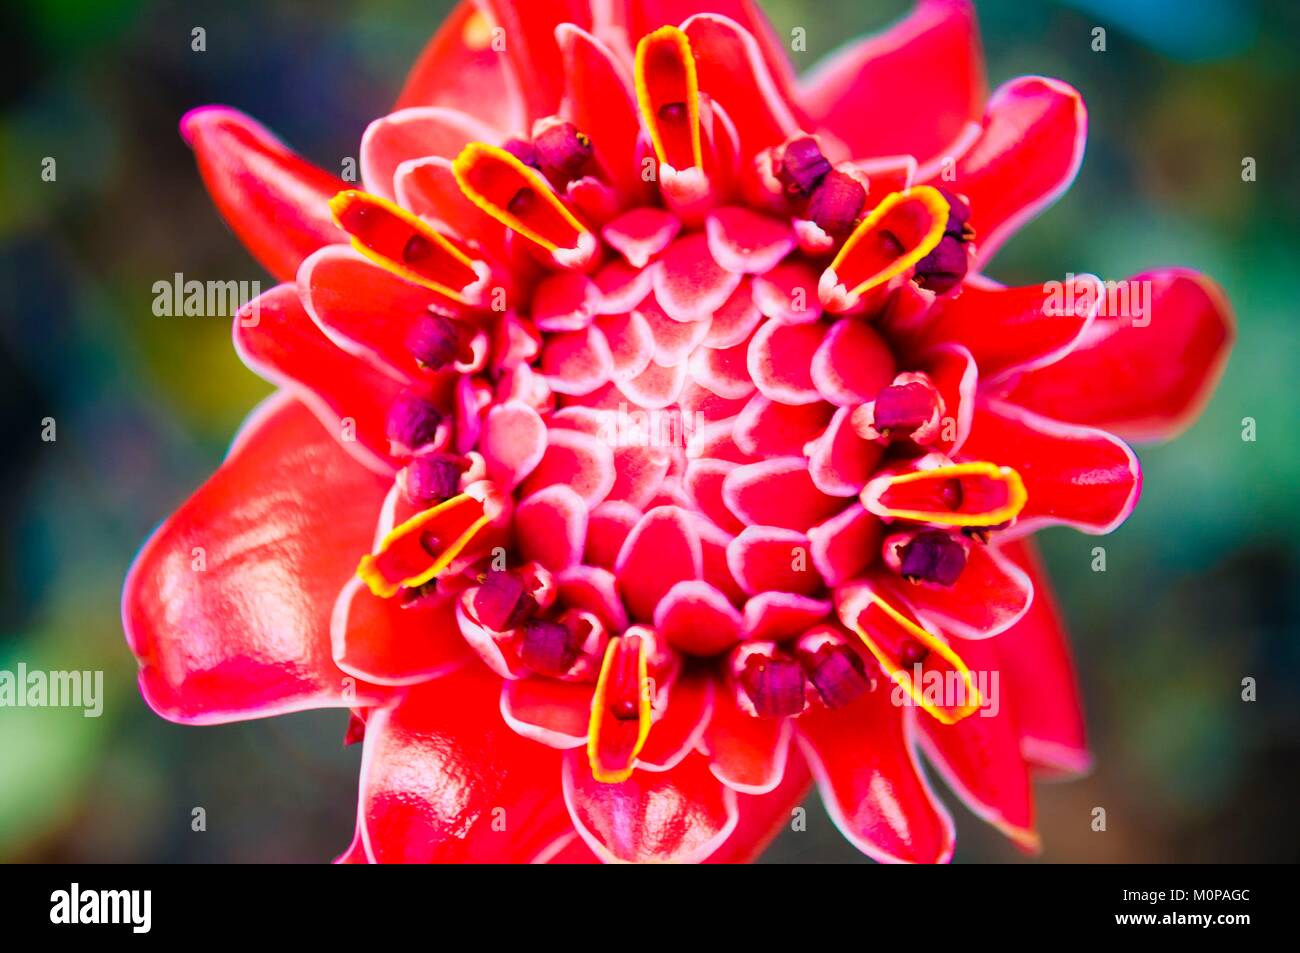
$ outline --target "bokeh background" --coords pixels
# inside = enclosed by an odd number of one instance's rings
[[[346,713],[323,711],[229,727],[180,728],[155,717],[140,699],[119,623],[119,585],[135,551],[154,526],[214,469],[239,421],[269,388],[235,360],[226,319],[153,316],[152,283],[172,276],[269,281],[217,219],[175,125],[194,104],[226,102],[255,115],[318,164],[337,170],[370,120],[388,109],[405,71],[450,4],[445,0],[236,0],[179,3],[144,0],[43,0],[7,5],[0,47],[10,79],[0,86],[0,394],[4,407],[0,447],[0,668],[104,669],[108,702],[99,720],[72,711],[0,709],[0,859],[15,861],[306,861],[332,858],[352,837],[358,750],[341,746]],[[979,4],[991,84],[1028,72],[1058,76],[1080,88],[1091,109],[1091,133],[1084,169],[1070,194],[1004,248],[989,272],[1012,285],[1084,271],[1116,279],[1150,266],[1183,263],[1214,275],[1230,293],[1241,335],[1218,395],[1193,430],[1174,444],[1139,448],[1147,477],[1143,502],[1123,529],[1103,541],[1060,530],[1043,538],[1074,633],[1098,766],[1085,780],[1038,787],[1045,861],[1279,861],[1299,858],[1295,793],[1300,786],[1300,619],[1297,274],[1300,226],[1296,117],[1300,114],[1300,6],[1286,0],[1075,0],[1059,3],[992,0]],[[802,69],[850,37],[886,25],[906,8],[901,0],[763,0],[780,31],[805,27],[808,50],[795,56]],[[813,797],[807,832],[782,836],[767,859],[803,862],[861,860],[833,829]],[[1020,860],[1020,855],[958,806],[959,861]],[[1108,572],[1091,572],[1092,546],[1107,547]],[[1090,831],[1092,807],[1108,809],[1108,832]],[[40,418],[57,418],[57,442],[40,441]],[[1239,700],[1244,676],[1258,679],[1258,701]],[[207,809],[208,831],[191,832],[192,807]],[[57,158],[57,182],[40,181],[44,156]],[[206,28],[207,51],[191,51],[193,27]],[[1257,181],[1242,181],[1245,156],[1257,160]],[[1096,26],[1107,30],[1106,52],[1091,49]],[[1242,441],[1245,417],[1256,420],[1257,440]]]

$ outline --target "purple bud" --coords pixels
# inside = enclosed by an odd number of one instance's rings
[[[929,421],[934,414],[936,406],[936,395],[934,390],[922,383],[914,382],[890,385],[880,391],[874,402],[872,423],[877,431],[899,431],[909,433]]]
[[[428,313],[420,316],[407,336],[405,343],[407,348],[423,368],[438,369],[454,360],[457,356],[459,348],[459,335],[455,322],[445,316]]]
[[[814,192],[808,206],[807,216],[829,235],[843,235],[851,231],[865,205],[866,192],[860,183],[847,174],[831,170]]]
[[[503,631],[516,627],[537,608],[535,600],[525,589],[523,582],[516,574],[502,570],[488,572],[485,579],[473,595],[473,610],[479,621],[486,627],[495,631]]]
[[[582,176],[584,170],[592,158],[592,147],[589,139],[570,123],[565,122],[552,125],[535,138],[534,145],[539,167],[548,178],[561,187]]]
[[[504,150],[516,158],[525,165],[537,168],[537,157],[533,144],[521,139],[513,138],[506,141],[503,146]]]
[[[805,137],[790,142],[784,148],[778,172],[779,179],[789,192],[810,196],[832,170],[831,164],[822,154],[816,140],[810,137]]]
[[[405,493],[409,501],[417,505],[426,505],[446,500],[456,495],[459,490],[461,467],[452,459],[441,455],[433,454],[415,458],[406,468],[404,482]]]
[[[936,247],[917,264],[914,277],[919,286],[938,294],[942,294],[961,283],[967,272],[969,261],[966,246],[960,239],[946,233]]]
[[[945,234],[955,237],[962,237],[965,226],[971,215],[971,210],[968,204],[954,194],[945,189],[937,189],[949,205],[949,214],[945,229]]]
[[[562,623],[544,620],[532,620],[525,625],[519,648],[520,661],[539,674],[557,677],[569,671],[577,660],[580,646],[574,634]]]
[[[801,667],[795,660],[754,654],[749,660],[740,676],[740,684],[759,716],[788,716],[801,712],[805,705],[805,677]]]
[[[806,663],[809,678],[828,707],[837,708],[849,704],[871,688],[871,681],[866,675],[861,657],[849,647],[840,645],[831,645],[825,647],[814,659]]]
[[[921,532],[901,549],[900,572],[905,578],[927,581],[946,586],[952,586],[961,575],[966,563],[966,552],[962,544],[945,533],[937,531]]]
[[[415,450],[427,445],[435,439],[442,417],[438,410],[428,402],[412,394],[406,393],[398,397],[390,407],[387,418],[386,433],[389,440],[400,447]]]

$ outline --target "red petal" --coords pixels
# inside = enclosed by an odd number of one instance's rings
[[[724,500],[735,515],[748,525],[764,525],[805,531],[811,526],[821,522],[843,506],[843,501],[821,493],[812,482],[808,473],[806,460],[801,457],[784,457],[738,467],[727,476],[723,488]]]
[[[726,840],[738,821],[736,796],[709,773],[705,759],[691,756],[669,772],[636,771],[628,780],[614,785],[593,780],[584,752],[577,751],[564,754],[563,791],[574,825],[588,846],[603,859],[636,862],[656,861],[691,862],[706,858]]]
[[[967,284],[960,295],[938,299],[917,339],[919,347],[952,342],[965,346],[977,363],[982,381],[988,381],[1012,371],[1049,363],[1069,351],[1092,321],[1102,300],[1098,295],[1100,283],[1092,276],[1079,276],[1073,283],[1070,301],[1076,303],[1075,308],[1055,307],[1051,290],[1042,284],[1016,288]]]
[[[594,507],[605,499],[614,484],[615,475],[612,450],[594,436],[574,430],[552,428],[548,433],[548,446],[539,464],[524,484],[520,497],[525,497],[552,484],[563,483],[570,484],[589,507]]]
[[[703,749],[710,758],[710,768],[716,777],[733,790],[748,794],[765,794],[778,786],[784,776],[791,734],[792,720],[780,718],[763,718],[751,716],[729,700],[719,699],[715,704],[713,715],[704,735]]]
[[[369,704],[379,697],[369,686],[358,685],[333,663],[329,635],[331,613],[340,588],[351,578],[358,556],[371,546],[376,517],[390,483],[352,461],[303,405],[279,394],[252,414],[217,473],[154,532],[134,561],[123,593],[123,621],[128,643],[140,661],[140,686],[146,700],[164,718],[187,723],[217,723],[311,708]]]
[[[652,361],[643,372],[632,379],[620,383],[617,388],[634,404],[648,410],[661,410],[668,407],[678,399],[686,383],[688,367],[684,362],[668,367]]]
[[[821,586],[821,580],[809,560],[809,540],[803,533],[769,527],[751,526],[743,531],[728,544],[728,565],[733,575],[747,594],[751,595],[771,590],[812,595]]]
[[[651,303],[645,303],[639,310],[651,332],[654,340],[654,361],[664,367],[671,367],[684,361],[706,336],[710,327],[710,320],[706,318],[701,320],[683,323],[670,318]]]
[[[343,588],[334,607],[330,624],[333,656],[340,669],[361,679],[383,685],[409,685],[442,675],[464,664],[473,656],[457,628],[454,599],[443,599],[430,604],[402,605],[397,599],[384,599],[374,596],[359,578],[354,577]]]
[[[739,465],[729,461],[708,458],[691,461],[687,466],[684,486],[701,513],[725,530],[738,533],[744,526],[724,503],[723,490],[725,477]]]
[[[1000,544],[999,549],[1030,576],[1034,589],[1034,600],[1025,616],[991,643],[997,650],[1007,694],[1013,701],[1021,751],[1027,760],[1054,773],[1079,774],[1088,771],[1092,762],[1086,739],[1082,702],[1069,645],[1049,579],[1035,545],[1028,539]]]
[[[548,434],[545,424],[535,410],[521,402],[512,400],[493,407],[487,413],[477,448],[484,458],[489,479],[505,487],[514,487],[531,473],[542,460],[548,446]]]
[[[762,319],[762,315],[753,301],[751,282],[745,278],[724,304],[714,311],[709,331],[702,344],[710,348],[723,349],[732,347],[746,341]]]
[[[587,544],[584,561],[588,564],[613,570],[616,563],[619,552],[631,531],[643,515],[641,510],[629,503],[618,501],[612,501],[598,505],[591,513],[588,522]]]
[[[722,592],[708,583],[700,580],[688,580],[674,584],[656,607],[654,615],[655,629],[675,648],[693,655],[707,656],[717,654],[731,647],[741,639],[743,622],[741,615]]]
[[[776,403],[761,395],[755,394],[734,422],[734,439],[740,449],[751,456],[764,457],[802,454],[806,444],[818,437],[825,429],[831,417],[832,409],[823,403],[794,406]]]
[[[684,322],[697,321],[707,317],[724,304],[740,283],[740,274],[725,269],[714,259],[709,249],[708,240],[702,232],[677,239],[664,253],[654,276],[654,288],[657,301],[666,313],[675,320]]]
[[[630,313],[597,318],[596,326],[605,338],[610,351],[613,364],[611,379],[616,382],[627,381],[640,375],[648,366],[654,354],[656,340],[647,321],[639,312],[634,311]]]
[[[1194,421],[1220,377],[1236,331],[1231,308],[1221,289],[1209,279],[1190,271],[1173,269],[1138,274],[1122,284],[1139,289],[1149,282],[1150,298],[1148,313],[1139,317],[1099,316],[1075,350],[1052,365],[1027,373],[1012,385],[1007,397],[1050,417],[1109,429],[1130,440],[1169,439]]]
[[[409,75],[395,108],[429,105],[443,106],[468,112],[483,119],[504,132],[514,133],[526,127],[525,109],[519,80],[500,50],[493,47],[493,27],[474,2],[460,2],[426,46]]]
[[[1124,443],[1104,431],[1061,423],[999,401],[985,400],[976,410],[972,432],[962,452],[973,459],[993,460],[1020,473],[1029,497],[1016,524],[1018,536],[1042,525],[1064,523],[1094,534],[1108,533],[1118,527],[1135,507],[1141,488],[1141,468],[1135,455]]]
[[[472,666],[430,684],[414,687],[394,707],[374,712],[368,721],[361,771],[360,809],[366,846],[377,862],[528,862],[572,830],[558,784],[561,753],[519,736],[505,724],[498,711],[500,680],[480,666]]]
[[[754,277],[752,292],[752,298],[762,315],[787,324],[807,324],[817,321],[823,313],[823,307],[818,292],[820,273],[805,261],[796,259],[780,264],[763,274]]]
[[[972,209],[970,224],[975,229],[978,261],[987,262],[1006,238],[1050,204],[1069,187],[1082,161],[1088,121],[1084,103],[1075,89],[1060,81],[1039,77],[1021,77],[998,87],[988,102],[981,135],[955,163],[955,181],[933,181],[967,197]]]
[[[696,58],[699,88],[724,108],[735,125],[744,155],[751,156],[763,149],[780,143],[800,129],[802,117],[796,115],[791,103],[769,70],[760,43],[739,24],[715,12],[696,14],[682,24]]]
[[[645,744],[638,755],[638,769],[654,771],[666,771],[677,767],[688,754],[695,749],[708,725],[714,705],[714,684],[711,678],[702,673],[688,673],[675,679],[669,691],[663,712],[653,723]]]
[[[811,376],[821,396],[839,406],[852,406],[875,399],[879,392],[893,381],[896,370],[893,354],[882,338],[866,320],[849,317],[836,322],[825,336],[811,361]]]
[[[810,709],[797,720],[795,727],[827,809],[837,827],[859,849],[880,862],[942,863],[951,860],[955,835],[951,819],[939,803],[920,772],[909,738],[911,718],[890,702],[890,687],[884,682],[877,689],[862,696],[850,705],[836,710]]]
[[[569,682],[540,676],[502,681],[500,707],[502,717],[511,728],[522,736],[557,749],[578,748],[587,744],[593,687],[590,683]]]
[[[339,348],[379,369],[401,377],[414,377],[422,371],[405,341],[417,319],[431,307],[441,305],[446,299],[425,288],[404,280],[371,262],[348,246],[327,246],[309,256],[298,271],[297,290],[300,301],[322,332]]]
[[[960,136],[967,123],[978,120],[985,89],[973,3],[950,0],[922,0],[911,15],[884,33],[855,42],[818,65],[803,83],[802,101],[815,121],[847,144],[854,158],[907,154],[923,159],[939,154]]]
[[[724,207],[708,215],[706,226],[709,248],[715,260],[723,267],[732,271],[753,274],[762,274],[774,267],[794,248],[795,240],[788,221],[781,221],[743,207]]]
[[[559,393],[578,395],[589,394],[610,380],[613,370],[613,358],[607,343],[597,328],[589,327],[582,330],[547,335],[542,351],[541,372],[551,389]]]
[[[582,498],[567,484],[558,484],[540,490],[525,499],[517,508],[514,515],[515,535],[525,559],[537,562],[554,573],[579,563],[584,550],[587,526],[587,508]]]
[[[729,399],[739,400],[750,395],[755,388],[747,370],[748,341],[726,348],[698,348],[691,359],[690,373],[695,382],[703,386],[718,396]]]
[[[975,813],[1007,835],[1023,850],[1035,854],[1041,847],[1035,828],[1033,795],[1028,770],[1019,748],[1013,699],[989,689],[989,695],[995,702],[955,724],[941,724],[935,719],[924,719],[922,743],[928,759],[938,768],[945,781]],[[998,674],[1000,656],[995,641],[977,642],[965,640],[958,643],[957,649],[974,671],[987,673],[990,679]]]
[[[781,641],[802,633],[823,619],[830,611],[832,607],[829,601],[783,592],[764,592],[748,600],[744,606],[745,640],[762,640]]]
[[[620,252],[633,268],[641,269],[668,246],[680,231],[681,221],[674,215],[664,210],[648,206],[639,206],[613,220],[604,226],[601,233],[607,243]]]
[[[286,284],[275,287],[241,309],[234,322],[234,345],[244,363],[264,378],[289,390],[309,406],[349,452],[363,463],[379,471],[393,468],[386,431],[387,410],[405,388],[400,380],[375,370],[339,348],[322,333],[302,306],[294,286]],[[346,419],[352,421],[355,440],[344,440]]]
[[[503,44],[505,54],[519,80],[530,118],[535,119],[549,116],[555,113],[558,106],[564,77],[564,62],[556,36],[556,28],[561,24],[572,24],[584,30],[591,29],[590,5],[584,0],[534,0],[528,3],[516,3],[511,0],[477,0],[488,17],[498,26],[506,40]]]
[[[819,324],[784,324],[777,321],[769,321],[760,327],[750,341],[747,364],[751,376],[760,391],[771,400],[790,405],[810,404],[820,400],[821,395],[814,384],[810,371],[811,363],[826,333],[826,328]]]
[[[813,447],[808,461],[810,477],[817,488],[827,495],[845,497],[856,496],[865,485],[883,455],[883,448],[878,444],[863,440],[851,426],[851,410],[842,406],[835,414],[829,426]]]
[[[201,175],[218,210],[255,258],[279,280],[291,280],[303,259],[325,244],[347,242],[347,236],[333,224],[328,202],[337,193],[349,187],[342,180],[314,166],[297,156],[252,119],[229,107],[211,106],[189,111],[181,120],[181,133],[195,153]]]
[[[615,570],[625,602],[634,619],[648,622],[654,618],[656,607],[676,582],[691,579],[700,579],[702,571],[702,554],[699,539],[693,524],[682,510],[673,506],[661,506],[649,511],[631,531],[620,550]]]
[[[860,503],[855,502],[823,523],[809,529],[810,555],[815,566],[828,586],[837,586],[858,575],[877,556],[881,533],[881,524],[876,517],[868,513]]]
[[[639,115],[626,75],[611,50],[595,37],[570,23],[561,23],[555,31],[563,56],[564,97],[560,112],[590,139],[595,158],[617,189],[628,199],[644,196],[647,184],[641,179],[636,150],[641,129]],[[628,254],[629,262],[638,267],[645,265]]]
[[[431,157],[454,159],[469,141],[496,141],[495,132],[472,115],[456,110],[437,107],[422,106],[398,110],[371,123],[363,134],[360,150],[360,171],[365,190],[391,200],[395,200],[394,177],[399,165],[407,160]]]

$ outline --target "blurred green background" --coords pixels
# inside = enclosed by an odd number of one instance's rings
[[[45,0],[8,6],[0,47],[12,78],[0,88],[0,163],[6,188],[0,206],[0,389],[5,407],[0,475],[0,668],[104,669],[108,702],[99,720],[72,711],[0,709],[0,860],[302,861],[332,858],[352,837],[359,749],[340,745],[347,714],[325,711],[220,728],[180,728],[155,717],[140,699],[118,620],[121,577],[150,529],[215,468],[236,425],[268,388],[236,361],[226,319],[153,316],[151,284],[173,275],[266,281],[213,212],[175,123],[193,105],[219,101],[247,110],[327,169],[354,155],[365,124],[390,106],[404,73],[450,4],[428,0],[315,0],[160,3],[141,0]],[[1058,76],[1080,88],[1091,110],[1087,159],[1072,192],[1006,246],[989,272],[1009,284],[1033,283],[1074,270],[1116,279],[1154,265],[1183,264],[1208,272],[1229,290],[1241,335],[1218,395],[1192,431],[1172,445],[1139,448],[1146,472],[1144,499],[1129,524],[1105,540],[1054,530],[1043,539],[1075,637],[1098,766],[1086,780],[1038,787],[1045,861],[1297,860],[1300,745],[1297,388],[1300,191],[1295,120],[1300,113],[1300,6],[1285,0],[1074,0],[1068,3],[979,3],[991,85],[1025,72]],[[764,0],[779,30],[806,29],[802,69],[849,37],[884,26],[906,8],[896,0]],[[805,862],[860,859],[812,805],[807,833],[784,835],[767,859]],[[959,860],[1018,860],[1014,850],[958,806]],[[1100,543],[1108,552],[1108,572],[1090,572],[1091,548]],[[40,418],[57,418],[58,442],[40,441]],[[1109,831],[1090,831],[1092,807],[1107,807]],[[1258,679],[1258,702],[1240,701],[1240,680]],[[192,807],[207,809],[208,831],[190,831]],[[57,182],[40,181],[44,156],[57,158]],[[1244,156],[1257,159],[1257,182],[1241,181]],[[207,51],[191,51],[191,29],[206,29]],[[1092,51],[1093,28],[1107,29],[1107,51]],[[1244,417],[1257,421],[1258,440],[1242,442]]]

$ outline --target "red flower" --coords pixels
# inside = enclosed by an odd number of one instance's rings
[[[952,856],[953,824],[918,769],[917,748],[972,808],[1028,850],[1036,847],[1030,773],[1082,771],[1089,763],[1071,665],[1051,594],[1025,534],[1054,522],[1104,534],[1125,520],[1140,492],[1138,459],[1118,437],[1167,437],[1196,415],[1224,361],[1232,332],[1227,303],[1212,282],[1183,270],[1152,271],[1112,286],[1089,276],[1007,289],[978,274],[1000,242],[1065,189],[1081,162],[1086,114],[1077,92],[1049,78],[1014,79],[984,100],[973,14],[966,3],[926,0],[894,30],[851,47],[799,82],[751,0],[601,3],[484,1],[460,6],[420,59],[393,113],[372,123],[360,146],[361,189],[308,165],[244,115],[217,106],[191,112],[181,124],[221,213],[281,284],[237,315],[234,343],[249,366],[283,388],[249,418],[221,469],[149,540],[127,579],[123,617],[147,702],[173,721],[212,723],[315,707],[348,706],[364,744],[357,840],[341,860],[723,860],[753,857],[805,792],[809,770],[843,833],[875,859],[940,861]]]

